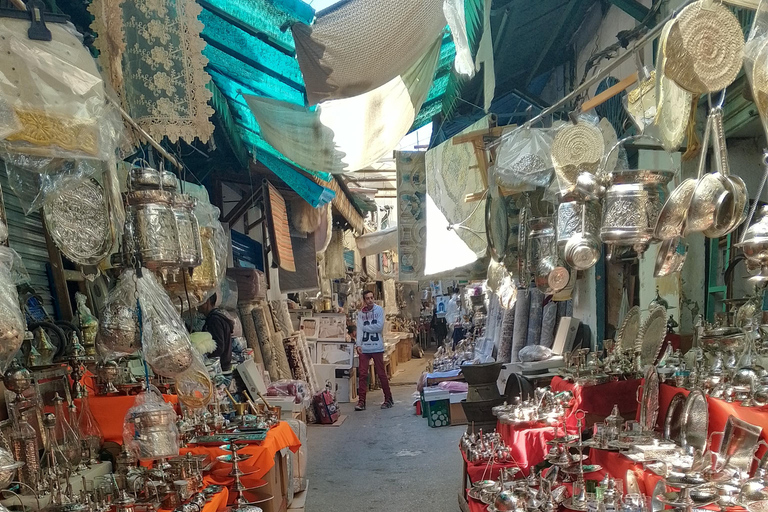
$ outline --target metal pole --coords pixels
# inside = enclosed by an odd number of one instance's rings
[[[659,35],[663,29],[664,25],[678,15],[681,10],[697,0],[686,0],[681,6],[674,10],[659,23],[651,29],[629,49],[621,55],[611,61],[601,70],[570,93],[552,105],[543,110],[521,126],[529,126],[551,114],[606,77],[609,73],[622,64]],[[499,144],[517,130],[515,129],[507,132],[486,146],[487,150]]]
[[[142,128],[136,123],[117,101],[112,100],[108,95],[107,100],[111,102],[117,109],[126,122],[130,125],[154,148],[175,167],[180,170],[183,170],[183,165],[156,141]]]

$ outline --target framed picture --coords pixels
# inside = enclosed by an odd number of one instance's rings
[[[318,337],[318,322],[317,318],[313,317],[302,317],[300,320],[300,328],[304,333],[307,340],[316,340]]]
[[[344,342],[339,343],[333,342],[327,342],[317,341],[317,364],[330,364],[335,365],[339,368],[352,368],[354,361],[354,343]]]
[[[318,322],[317,329],[317,339],[325,341],[346,341],[346,316],[344,315],[334,314],[336,315],[322,315],[312,318],[316,318]]]

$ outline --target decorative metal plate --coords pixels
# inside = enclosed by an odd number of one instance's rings
[[[657,85],[658,99],[655,123],[659,128],[659,135],[663,143],[664,148],[668,151],[675,151],[684,140],[686,129],[688,125],[692,104],[692,95],[669,78],[663,72],[666,64],[665,47],[672,23],[667,23],[662,33],[659,46],[659,58],[657,58]]]
[[[640,350],[642,363],[644,366],[653,365],[658,357],[664,341],[667,332],[666,317],[666,309],[660,305],[652,308],[648,317],[643,324],[639,333],[636,346]]]
[[[107,257],[114,243],[114,238],[107,199],[103,188],[93,179],[83,179],[69,184],[63,190],[53,193],[46,201],[43,207],[43,211],[47,228],[55,244],[70,260],[83,265],[95,265]]]
[[[681,440],[682,418],[683,410],[686,399],[685,395],[681,392],[673,396],[667,411],[664,427],[664,438],[679,444]]]
[[[622,350],[634,349],[640,329],[640,310],[638,306],[633,306],[627,313],[616,336],[616,342],[618,347]]]
[[[655,366],[650,365],[646,371],[644,381],[642,385],[643,393],[641,402],[640,423],[643,429],[647,431],[652,431],[654,429],[658,415],[659,403],[659,379]],[[706,436],[706,427],[704,436]]]
[[[688,396],[684,405],[682,422],[681,439],[681,444],[684,449],[691,447],[697,451],[703,453],[706,447],[707,441],[708,417],[708,410],[706,397],[703,391],[699,390],[694,390]]]

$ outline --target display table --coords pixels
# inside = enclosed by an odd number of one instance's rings
[[[618,405],[620,413],[626,418],[630,418],[634,416],[637,410],[637,391],[642,379],[619,380],[591,386],[582,386],[567,381],[556,375],[550,385],[553,392],[571,391],[574,396],[574,404],[572,411],[581,410],[585,412],[585,430],[589,428],[595,423],[603,420],[611,414],[614,405]],[[571,414],[568,420],[569,427],[576,427],[575,417]]]
[[[461,452],[466,470],[465,471],[468,482],[466,480],[464,485],[470,485],[470,484],[478,481],[490,479],[494,480],[498,479],[500,472],[502,468],[523,467],[513,462],[505,463],[500,463],[496,462],[489,465],[488,462],[469,462],[463,452]]]
[[[205,504],[201,512],[217,512],[222,511],[226,509],[229,495],[228,489],[225,486],[221,491],[213,495],[210,501]],[[160,508],[157,512],[171,512],[171,509],[164,509]]]
[[[246,475],[242,477],[242,481],[246,488],[254,488],[263,484],[262,479],[273,467],[276,454],[286,447],[296,454],[302,444],[287,422],[282,421],[277,425],[270,429],[265,440],[258,444],[247,444],[238,453],[242,455],[250,455],[250,458],[239,463],[240,470]],[[208,455],[210,460],[215,462],[212,469],[204,478],[207,484],[228,485],[233,484],[233,478],[229,476],[232,467],[231,464],[216,461],[217,456],[231,453],[214,446],[194,446],[180,449],[181,454],[191,453]]]
[[[762,439],[768,443],[768,406],[760,407],[742,407],[739,402],[729,403],[721,399],[707,396],[709,416],[708,425],[708,436],[715,432],[723,432],[724,428],[729,416],[733,416],[754,425],[762,428]],[[659,395],[659,413],[657,421],[657,429],[662,430],[669,405],[673,397],[679,392],[687,396],[691,391],[666,384],[661,384]],[[765,450],[762,446],[757,456],[762,456]],[[716,444],[720,442],[717,436],[712,440]]]
[[[89,404],[94,417],[102,431],[105,441],[111,441],[122,444],[123,440],[123,427],[126,414],[129,409],[135,405],[136,395],[124,396],[125,395],[104,396],[96,396],[90,395],[88,398]],[[165,401],[177,407],[178,401],[178,395],[162,395]],[[76,399],[75,404],[79,412],[80,410],[80,400]]]
[[[93,465],[82,472],[75,473],[71,476],[69,481],[74,495],[79,494],[83,488],[83,480],[90,481],[111,474],[112,470],[112,466],[110,462],[104,462]],[[39,497],[39,502],[40,508],[38,509],[38,502],[33,495],[22,495],[18,498],[7,493],[0,500],[0,505],[9,508],[14,507],[18,507],[20,499],[26,509],[37,510],[41,510],[51,503],[51,494],[45,494]]]
[[[496,430],[501,436],[507,446],[511,449],[512,455],[518,466],[522,469],[522,473],[527,476],[530,468],[542,462],[549,451],[551,447],[546,443],[555,437],[554,428],[550,426],[540,426],[511,425],[498,422]],[[557,431],[562,435],[562,425]],[[572,429],[569,424],[569,432]]]

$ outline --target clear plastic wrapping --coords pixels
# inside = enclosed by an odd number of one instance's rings
[[[1,153],[0,157],[4,163],[8,177],[10,187],[18,197],[26,214],[36,211],[43,207],[46,197],[54,192],[66,190],[72,187],[76,188],[78,180],[99,177],[103,170],[102,162],[94,160],[64,160],[52,157],[40,157],[23,154]]]
[[[23,342],[26,329],[25,319],[20,309],[16,285],[28,280],[28,276],[19,256],[14,250],[0,245],[0,372],[4,372]]]
[[[217,306],[226,310],[233,311],[237,311],[238,297],[238,282],[232,277],[226,276],[220,283],[219,288],[220,294]]]
[[[126,270],[119,278],[115,287],[109,291],[104,307],[100,314],[99,328],[96,339],[97,351],[103,361],[114,360],[118,358],[132,354],[141,348],[141,338],[135,294],[134,270]]]
[[[144,331],[142,346],[145,359],[155,373],[167,377],[174,378],[191,367],[198,356],[193,348],[183,321],[165,291],[151,272],[144,270],[138,280],[139,290],[139,300],[141,305]]]
[[[28,38],[29,20],[0,17],[0,50],[5,64],[0,72],[0,145],[5,151],[58,158],[109,160],[123,135],[123,124],[116,109],[106,102],[104,83],[91,54],[81,42],[80,35],[70,24],[48,23],[52,36],[52,41],[36,41]]]
[[[178,305],[180,300],[185,309],[193,309],[206,301],[215,293],[220,292],[224,293],[222,288],[226,287],[223,281],[226,274],[229,251],[229,239],[219,219],[219,209],[209,203],[206,198],[200,197],[194,209],[194,215],[197,221],[200,233],[200,243],[202,258],[202,263],[194,268],[190,276],[184,269],[175,272],[165,273],[164,278],[165,288],[174,299],[174,305]],[[236,304],[237,295],[234,299]],[[232,300],[230,296],[228,303]]]
[[[166,293],[153,274],[148,269],[142,269],[141,276],[134,280],[136,273],[133,269],[125,269],[116,286],[109,292],[99,328],[97,343],[98,349],[103,359],[108,360],[131,354],[141,348],[147,362],[156,374],[172,378],[189,369],[197,356],[193,348],[182,319]],[[139,316],[136,304],[137,295],[141,310],[141,330],[139,326]]]
[[[175,378],[176,391],[180,402],[187,410],[195,410],[204,409],[210,402],[213,397],[214,387],[202,358],[196,350],[193,350],[193,360],[191,366]]]
[[[136,395],[134,406],[129,409],[126,414],[123,427],[123,446],[140,460],[151,460],[171,457],[179,454],[179,437],[176,422],[177,415],[171,404],[165,402],[157,389],[153,387],[149,390]]]
[[[554,170],[551,158],[551,152],[552,138],[550,130],[538,128],[520,128],[515,131],[499,145],[495,167],[496,183],[504,188],[517,189],[528,186],[539,187],[546,187],[550,184]]]
[[[311,394],[309,386],[306,382],[299,380],[294,380],[282,379],[274,382],[270,384],[267,390],[267,396],[293,397],[296,404],[307,403],[311,398]]]

